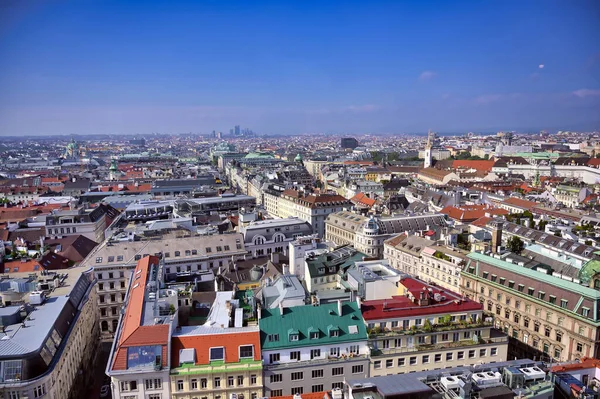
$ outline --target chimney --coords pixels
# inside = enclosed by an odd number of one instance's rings
[[[283,304],[280,300],[279,304],[279,308],[281,316],[283,317],[284,313],[284,309]]]
[[[361,297],[357,295],[356,299],[356,303],[357,303],[359,309],[361,308],[362,302]]]
[[[260,320],[262,316],[262,308],[259,304],[257,307],[257,319]]]
[[[342,302],[339,298],[337,301],[338,315],[339,317],[343,316],[342,311]]]
[[[285,264],[284,264],[282,266],[283,275],[288,275],[290,274],[289,269],[289,265]]]
[[[498,251],[498,247],[501,245],[502,241],[502,236],[503,222],[499,221],[494,221],[492,225],[492,237],[491,244],[492,248],[492,253],[497,253]]]

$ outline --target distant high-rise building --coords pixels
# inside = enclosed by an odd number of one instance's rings
[[[143,138],[136,138],[129,140],[129,144],[131,145],[140,146],[145,146],[145,139]]]
[[[354,149],[359,146],[357,139],[353,138],[342,138],[341,141],[341,147],[344,149],[348,149],[346,148],[353,149]]]
[[[234,128],[234,133],[237,137],[238,136],[240,135],[240,126],[238,125],[237,124]]]

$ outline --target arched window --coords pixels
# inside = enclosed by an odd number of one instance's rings
[[[264,244],[266,240],[265,239],[264,237],[259,235],[254,238],[254,245],[260,245]]]
[[[276,233],[274,237],[274,242],[283,242],[285,240],[285,236],[283,234],[279,233]]]
[[[104,319],[101,323],[101,330],[104,331],[108,331],[108,322],[105,320]]]

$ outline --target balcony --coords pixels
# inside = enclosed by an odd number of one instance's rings
[[[464,322],[458,322],[446,324],[435,324],[429,327],[423,326],[418,327],[414,326],[409,328],[397,327],[387,328],[383,331],[378,327],[368,330],[369,337],[370,339],[384,337],[390,337],[408,335],[428,334],[438,332],[456,332],[468,329],[478,329],[493,326],[493,322],[483,322],[485,321],[471,322],[466,321]]]
[[[359,355],[353,354],[349,355],[342,355],[338,357],[332,356],[328,356],[323,358],[319,358],[310,360],[296,361],[289,361],[291,362],[264,365],[264,370],[277,370],[289,368],[295,368],[301,366],[317,366],[325,364],[330,364],[338,362],[342,363],[345,362],[349,362],[357,360],[367,360],[369,356],[361,354]]]
[[[499,344],[508,343],[508,336],[501,336],[503,337],[485,338],[480,338],[476,341],[470,339],[452,342],[447,342],[432,344],[427,344],[415,345],[411,347],[389,348],[371,348],[371,356],[383,356],[416,352],[423,351],[435,351],[482,345],[498,343]]]

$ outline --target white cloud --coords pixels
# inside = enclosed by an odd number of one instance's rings
[[[539,67],[539,69],[543,69],[544,68],[544,64],[540,64]]]
[[[582,98],[596,96],[600,96],[600,90],[588,89],[578,89],[580,90],[573,91],[572,94],[578,97]]]
[[[421,81],[427,81],[437,77],[438,74],[436,72],[432,71],[424,71],[420,74],[419,79]]]

